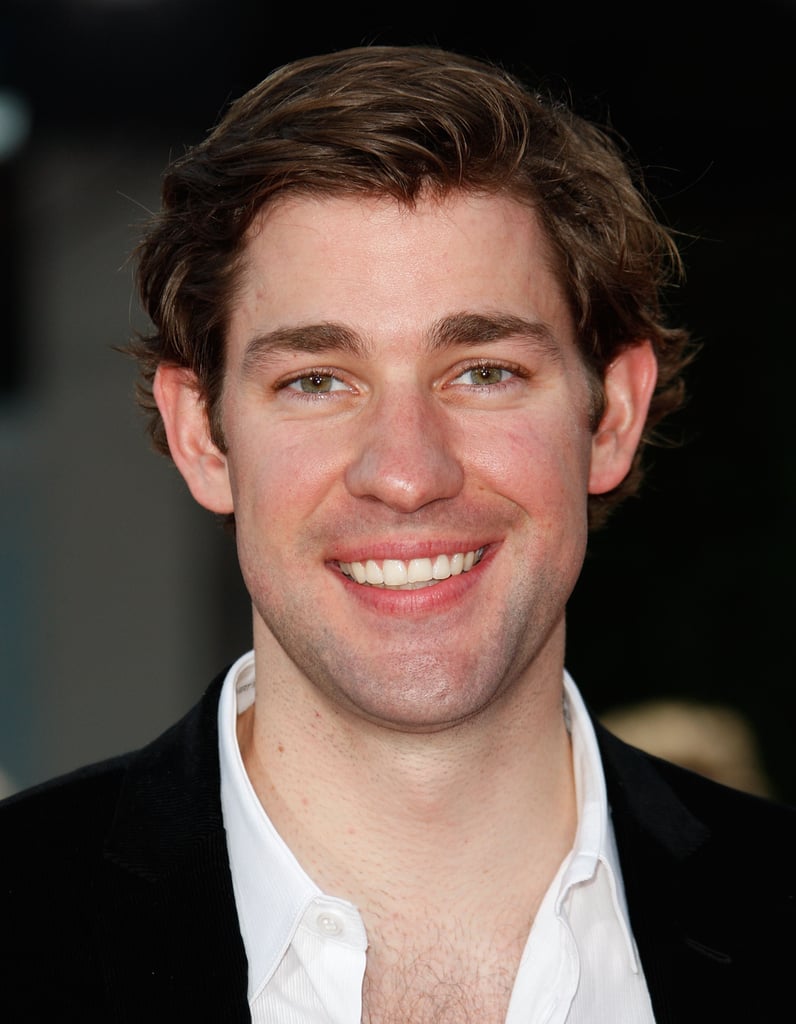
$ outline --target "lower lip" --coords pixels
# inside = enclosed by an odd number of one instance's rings
[[[426,615],[432,612],[438,613],[458,604],[464,595],[476,585],[489,557],[489,552],[485,552],[480,561],[469,570],[422,588],[403,590],[360,584],[337,570],[338,577],[348,593],[368,608],[381,614],[396,616]]]

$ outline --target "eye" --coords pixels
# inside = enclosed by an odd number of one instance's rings
[[[332,374],[320,372],[313,372],[302,376],[286,383],[284,386],[288,389],[307,394],[322,394],[334,391],[347,390],[346,385]]]
[[[516,371],[500,365],[486,364],[480,364],[469,367],[453,380],[453,384],[461,383],[467,386],[478,387],[485,387],[503,384],[517,375]]]

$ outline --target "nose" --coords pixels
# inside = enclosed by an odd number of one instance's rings
[[[437,500],[455,497],[460,492],[464,478],[462,466],[451,445],[450,430],[444,419],[444,412],[434,407],[433,399],[415,395],[384,395],[367,414],[358,434],[355,453],[346,469],[346,484],[349,492],[356,497],[376,499],[398,513],[412,513]]]

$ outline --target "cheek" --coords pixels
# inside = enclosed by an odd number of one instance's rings
[[[581,426],[558,422],[553,423],[537,418],[516,423],[481,437],[473,450],[473,461],[483,486],[499,493],[522,507],[538,520],[551,521],[580,516],[585,513],[591,448],[591,434]]]
[[[323,496],[340,474],[340,454],[330,442],[329,434],[315,432],[309,437],[295,430],[275,431],[271,428],[267,434],[268,440],[261,443],[253,442],[250,438],[259,436],[256,431],[249,431],[245,437],[239,434],[229,449],[235,455],[228,455],[228,469],[238,527],[245,529],[259,529],[265,534],[265,523],[270,533],[298,528],[302,520],[318,506]]]

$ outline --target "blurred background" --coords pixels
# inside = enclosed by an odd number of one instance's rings
[[[665,220],[681,234],[688,281],[673,297],[672,316],[689,324],[704,348],[689,377],[691,402],[668,430],[676,445],[655,451],[643,496],[624,507],[594,541],[570,610],[569,667],[594,708],[621,727],[625,710],[667,701],[719,714],[727,713],[749,730],[764,789],[796,802],[796,688],[790,646],[794,606],[796,477],[793,452],[794,178],[793,174],[795,1],[759,0],[752,6],[704,3],[557,5],[500,6],[410,16],[290,13],[247,0],[5,0],[0,5],[0,488],[0,787],[10,791],[149,740],[192,704],[215,673],[249,646],[249,614],[230,539],[191,499],[168,461],[151,452],[133,399],[135,367],[116,350],[140,323],[128,257],[147,212],[157,207],[161,171],[169,157],[200,140],[229,102],[284,60],[360,43],[435,43],[492,59],[571,98],[580,112],[609,123],[632,143]],[[660,723],[636,741],[654,743],[670,726]],[[705,751],[713,741],[707,725],[694,742]]]

